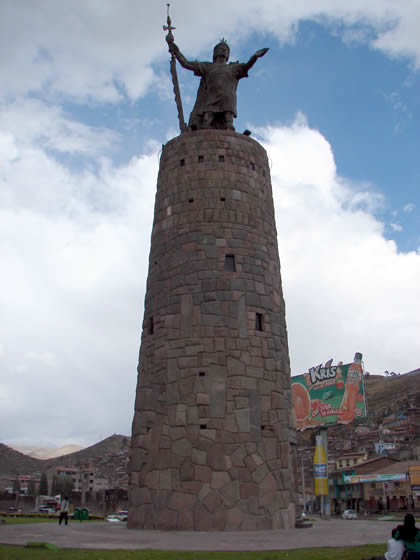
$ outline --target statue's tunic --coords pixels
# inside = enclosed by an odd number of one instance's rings
[[[190,63],[195,75],[200,76],[201,80],[197,95],[197,99],[190,117],[190,123],[197,116],[201,116],[206,112],[222,113],[230,111],[237,117],[236,108],[237,100],[236,93],[238,82],[241,78],[248,77],[247,68],[247,64],[236,62],[228,64],[219,64],[215,63],[194,61]]]

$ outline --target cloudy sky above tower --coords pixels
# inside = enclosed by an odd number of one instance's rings
[[[0,256],[0,441],[7,444],[88,445],[115,432],[130,434],[160,146],[179,132],[162,24],[166,23],[166,1],[108,0],[37,1],[3,0],[0,5]],[[356,350],[364,354],[365,368],[372,373],[407,372],[420,366],[420,165],[419,161],[420,99],[420,6],[418,0],[311,0],[212,0],[172,0],[171,14],[176,42],[188,59],[211,60],[213,46],[223,37],[230,43],[232,60],[246,61],[258,48],[271,48],[239,85],[237,131],[247,128],[267,149],[270,160],[293,375],[331,358],[350,363]],[[199,80],[178,66],[185,115],[190,114]]]

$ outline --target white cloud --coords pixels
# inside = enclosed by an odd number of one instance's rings
[[[134,158],[124,166],[116,167],[104,159],[97,171],[71,172],[40,147],[10,133],[2,146],[2,155],[8,163],[2,170],[0,209],[0,244],[2,251],[2,273],[0,277],[0,337],[2,341],[0,391],[0,424],[9,427],[1,435],[10,441],[21,438],[23,424],[27,440],[60,441],[72,432],[79,441],[93,443],[101,433],[128,432],[136,382],[136,360],[141,329],[143,291],[147,272],[147,257],[152,218],[157,165],[157,146],[152,143],[146,154]],[[88,427],[76,419],[83,409],[89,417]]]
[[[410,213],[415,209],[416,205],[413,203],[408,203],[403,207],[403,211],[409,213]]]
[[[358,199],[358,188],[363,187],[337,175],[331,147],[322,135],[304,124],[296,124],[290,127],[272,128],[265,130],[265,143],[273,164],[272,175],[280,254],[286,302],[292,369],[294,375],[334,355],[337,360],[350,361],[355,351],[363,351],[366,367],[372,372],[381,373],[390,367],[396,371],[404,372],[419,366],[420,355],[416,339],[420,326],[420,290],[417,279],[420,273],[420,257],[413,252],[405,254],[399,253],[394,242],[384,239],[384,224],[376,219],[368,206],[364,209],[348,203],[350,199]]]
[[[390,223],[390,227],[391,227],[393,231],[399,232],[403,230],[402,226],[400,224],[394,223]]]
[[[61,107],[48,104],[42,101],[33,99],[18,99],[11,103],[4,103],[0,105],[0,129],[5,136],[11,135],[24,146],[30,146],[34,144],[60,152],[93,156],[109,151],[119,141],[119,137],[115,132],[108,129],[97,127],[90,127],[65,115]],[[15,151],[8,157],[16,158],[19,154]]]
[[[82,101],[116,102],[126,95],[132,100],[143,96],[152,85],[159,85],[161,78],[150,65],[168,56],[161,25],[166,20],[165,6],[157,2],[140,3],[135,0],[126,0],[122,6],[110,0],[75,0],[64,5],[53,0],[44,0],[41,10],[34,2],[23,6],[14,0],[3,0],[0,9],[0,69],[2,74],[4,94],[18,95],[30,91],[47,93]],[[301,0],[291,3],[285,0],[263,0],[256,5],[253,0],[233,0],[228,3],[221,0],[198,4],[189,0],[181,0],[171,8],[176,30],[176,38],[187,52],[196,56],[208,49],[220,35],[230,38],[233,46],[255,31],[274,34],[281,41],[293,41],[300,22],[312,19],[331,28],[346,40],[350,35],[353,41],[365,42],[391,56],[408,56],[416,68],[420,67],[418,0],[399,2],[392,0],[377,0],[368,3],[362,0],[319,0],[309,3],[305,0]]]
[[[77,101],[93,107],[100,103],[139,98],[151,89],[164,98],[172,93],[168,75],[150,65],[169,59],[161,26],[165,19],[165,6],[156,2],[75,0],[68,4],[45,0],[40,10],[37,4],[3,0],[0,6],[0,66],[3,96],[0,100],[0,246],[2,258],[0,280],[0,423],[4,440],[25,443],[92,442],[114,431],[129,433],[132,414],[159,149],[155,142],[139,147],[139,154],[121,166],[113,162],[114,147],[123,141],[118,134],[103,127],[87,125],[66,112],[66,101]],[[395,243],[384,238],[384,224],[373,216],[384,201],[372,184],[358,184],[337,175],[332,148],[319,131],[310,129],[304,115],[299,115],[293,124],[258,131],[270,151],[293,372],[297,373],[335,353],[336,359],[350,360],[355,350],[362,350],[369,371],[406,371],[418,366],[419,298],[418,284],[420,253],[399,254]],[[416,2],[341,0],[294,1],[276,0],[199,3],[181,0],[171,8],[178,43],[190,57],[209,56],[211,46],[223,35],[231,41],[233,51],[252,32],[274,33],[280,41],[293,41],[300,22],[312,18],[346,40],[364,42],[393,56],[409,55],[414,66],[420,66]],[[129,122],[149,126],[157,115],[146,113],[140,103],[138,115]],[[72,158],[83,158],[83,165],[76,167]],[[403,211],[411,212],[415,205],[409,202]]]
[[[158,161],[158,146],[152,142],[145,153],[118,167],[105,158],[95,172],[87,170],[81,175],[64,167],[41,147],[23,146],[24,139],[8,135],[1,152],[8,164],[3,178],[0,232],[3,273],[0,277],[0,339],[2,343],[0,393],[0,424],[7,427],[3,441],[21,441],[23,424],[27,442],[46,443],[68,441],[90,443],[114,431],[129,433],[133,407],[147,265]],[[419,366],[418,335],[420,325],[419,254],[399,254],[394,243],[383,238],[384,224],[374,217],[367,185],[358,185],[337,175],[332,148],[318,131],[310,129],[302,114],[291,125],[260,130],[272,163],[272,175],[293,374],[332,356],[350,362],[355,351],[363,351],[367,369],[374,373],[390,369],[403,372]],[[27,173],[37,179],[38,190],[30,196],[30,182],[19,179]],[[104,199],[101,204],[93,203],[97,197]],[[22,188],[25,196],[15,194]]]

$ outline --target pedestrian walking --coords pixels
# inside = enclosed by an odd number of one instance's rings
[[[65,524],[67,527],[68,523],[68,514],[70,505],[69,500],[67,496],[65,496],[62,500],[60,505],[60,509],[59,524],[60,526],[64,518]]]

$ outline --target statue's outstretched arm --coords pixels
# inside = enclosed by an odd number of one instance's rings
[[[174,55],[182,66],[187,69],[190,70],[194,71],[195,70],[195,66],[193,62],[187,60],[184,55],[180,52],[179,47],[173,42],[169,42],[168,44],[170,53]]]
[[[247,71],[256,63],[257,59],[263,56],[268,52],[269,48],[265,48],[258,50],[256,53],[251,56],[249,60],[245,65]]]

